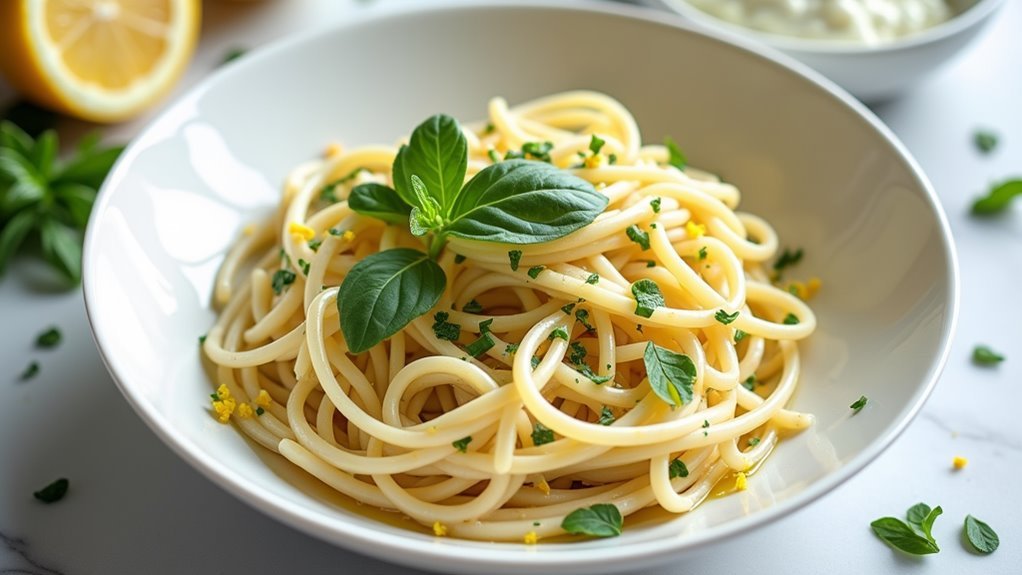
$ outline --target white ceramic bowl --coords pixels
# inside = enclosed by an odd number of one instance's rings
[[[807,504],[858,472],[896,438],[920,408],[944,363],[956,315],[957,273],[949,227],[929,183],[903,147],[869,111],[825,80],[796,63],[694,32],[659,14],[613,5],[526,6],[518,2],[479,7],[455,6],[365,17],[263,49],[220,71],[167,110],[128,147],[105,184],[92,215],[85,247],[85,300],[97,343],[118,387],[148,425],[176,452],[223,488],[275,518],[333,543],[395,562],[451,572],[524,573],[588,573],[635,569],[688,552],[697,553]],[[208,412],[209,383],[200,363],[197,339],[215,320],[210,301],[213,275],[225,251],[245,223],[273,209],[284,174],[335,138],[351,144],[394,141],[427,115],[441,111],[468,119],[483,117],[487,98],[500,94],[515,102],[570,88],[595,88],[617,97],[634,112],[648,142],[673,133],[694,163],[720,173],[744,190],[744,209],[766,216],[779,230],[784,245],[805,247],[801,271],[823,277],[823,291],[813,303],[821,327],[804,345],[804,377],[793,406],[817,414],[816,426],[783,443],[740,495],[709,501],[695,511],[660,524],[631,528],[615,539],[534,546],[456,541],[384,524],[340,504],[314,481],[215,421]],[[853,417],[847,406],[863,393],[871,399],[867,408]]]
[[[693,6],[686,0],[650,0],[650,4],[664,6],[690,20],[701,28],[708,28],[729,35],[743,36],[763,43],[790,55],[820,72],[865,102],[877,102],[893,97],[916,84],[962,52],[986,27],[1003,4],[1005,0],[959,0],[955,3],[969,7],[950,20],[911,36],[874,46],[845,42],[801,38],[767,33],[743,27],[708,14]]]

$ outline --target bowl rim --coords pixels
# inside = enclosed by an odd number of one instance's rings
[[[87,228],[83,253],[83,295],[89,326],[101,357],[118,389],[145,423],[175,453],[217,485],[245,503],[298,530],[341,547],[387,561],[428,568],[450,568],[465,572],[469,569],[504,569],[514,566],[569,572],[635,568],[640,564],[652,564],[697,548],[707,547],[776,520],[808,505],[850,479],[887,449],[917,415],[934,388],[947,361],[958,319],[960,293],[959,268],[950,225],[931,183],[904,145],[869,109],[831,81],[792,58],[753,41],[701,29],[677,15],[634,6],[579,0],[565,0],[553,4],[539,0],[500,0],[478,5],[465,0],[443,0],[430,6],[385,6],[293,34],[253,51],[243,59],[207,76],[160,112],[130,143],[102,185]],[[230,78],[234,70],[258,66],[265,57],[286,52],[330,34],[382,21],[412,19],[421,14],[442,14],[464,11],[517,11],[557,13],[590,13],[635,21],[647,25],[673,28],[760,58],[780,72],[794,72],[824,92],[871,127],[904,162],[934,214],[946,260],[945,281],[948,287],[946,310],[938,350],[915,393],[893,421],[869,446],[834,472],[819,479],[797,495],[755,513],[680,539],[642,541],[621,546],[585,547],[576,552],[563,549],[547,553],[525,553],[520,543],[486,546],[426,544],[411,537],[370,530],[301,506],[228,468],[184,438],[135,385],[118,375],[119,357],[109,342],[114,328],[97,315],[99,284],[94,269],[98,251],[96,224],[137,157],[151,141],[165,136],[165,124],[175,122],[180,112],[212,88]]]
[[[875,44],[868,44],[849,40],[806,38],[769,32],[743,26],[711,15],[694,6],[687,0],[656,0],[666,8],[700,26],[704,26],[731,35],[740,35],[755,39],[781,50],[806,54],[845,55],[884,55],[904,52],[954,36],[984,21],[1004,5],[1007,0],[978,0],[971,6],[947,20],[913,34]]]

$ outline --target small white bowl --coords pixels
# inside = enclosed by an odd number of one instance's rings
[[[964,0],[960,3],[972,4],[948,21],[903,38],[874,45],[867,45],[854,42],[801,38],[764,32],[748,28],[720,19],[697,8],[685,0],[651,0],[651,4],[665,6],[701,27],[732,35],[750,38],[784,52],[817,70],[862,100],[868,102],[877,102],[893,97],[915,85],[964,50],[985,29],[1006,0]]]
[[[783,56],[766,55],[689,29],[673,16],[610,4],[525,5],[509,1],[481,6],[458,5],[361,17],[257,51],[219,72],[171,106],[128,147],[104,185],[89,224],[84,253],[86,307],[100,351],[119,388],[140,416],[175,452],[224,489],[271,516],[315,536],[362,553],[421,568],[460,573],[591,573],[638,569],[688,553],[701,552],[788,513],[829,492],[874,460],[905,428],[928,395],[947,356],[957,310],[957,268],[948,224],[930,184],[901,144],[866,108],[811,70]],[[280,458],[246,441],[235,428],[218,424],[208,411],[209,380],[201,365],[197,338],[212,326],[211,292],[215,271],[244,224],[271,211],[279,199],[279,185],[292,166],[318,154],[331,139],[350,145],[394,141],[428,115],[442,111],[464,119],[483,118],[488,97],[502,94],[512,103],[576,87],[613,94],[634,112],[648,142],[672,134],[694,164],[720,173],[743,190],[742,208],[771,220],[785,245],[806,248],[799,272],[823,277],[823,290],[813,303],[820,329],[801,345],[804,375],[792,407],[816,414],[815,426],[782,443],[739,495],[708,501],[693,512],[645,525],[626,525],[623,536],[607,540],[527,545],[453,540],[382,522],[342,500]],[[849,405],[863,394],[870,404],[853,417]]]

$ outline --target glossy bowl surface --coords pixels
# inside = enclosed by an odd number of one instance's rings
[[[754,43],[738,45],[686,28],[679,19],[626,6],[577,4],[550,6],[509,2],[482,6],[450,5],[429,9],[383,11],[315,31],[256,52],[220,71],[166,110],[128,148],[105,183],[91,219],[84,253],[86,306],[98,346],[119,388],[141,417],[174,451],[227,491],[285,523],[342,546],[391,561],[452,573],[587,573],[629,570],[707,549],[794,510],[831,491],[861,469],[896,438],[922,406],[946,358],[957,310],[957,270],[949,227],[929,182],[899,142],[868,110],[819,75],[783,56],[758,54]],[[393,142],[428,115],[442,111],[464,119],[482,118],[488,98],[502,94],[512,103],[577,87],[599,90],[618,98],[633,111],[647,141],[657,142],[670,133],[685,149],[692,164],[720,173],[743,190],[743,209],[765,216],[778,229],[784,246],[803,246],[806,255],[796,273],[822,277],[825,286],[813,303],[821,327],[803,346],[804,378],[793,404],[818,416],[817,425],[782,444],[740,495],[708,501],[693,513],[630,529],[615,539],[531,546],[458,541],[380,522],[346,504],[279,458],[248,443],[236,429],[218,424],[208,412],[209,382],[200,362],[197,338],[212,325],[211,290],[215,270],[244,225],[274,209],[285,174],[335,139],[350,145]],[[854,417],[847,406],[863,394],[870,404]]]

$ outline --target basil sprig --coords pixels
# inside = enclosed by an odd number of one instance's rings
[[[424,238],[426,253],[406,248],[387,250],[370,256],[355,264],[343,282],[337,299],[343,333],[352,353],[361,353],[387,338],[435,306],[446,286],[446,277],[436,261],[450,236],[473,240],[521,245],[540,243],[561,238],[591,223],[606,207],[608,200],[589,183],[548,163],[526,160],[510,160],[489,166],[464,183],[468,159],[467,144],[457,120],[446,115],[434,115],[414,129],[408,144],[400,148],[392,167],[394,188],[375,183],[356,186],[349,195],[349,207],[358,213],[394,224],[407,224],[413,236]]]
[[[940,551],[931,533],[933,524],[937,517],[942,514],[942,508],[938,506],[932,509],[924,503],[918,503],[910,508],[907,513],[907,523],[893,517],[884,517],[871,522],[871,528],[878,537],[890,545],[904,552],[915,555],[920,555],[936,553]]]

